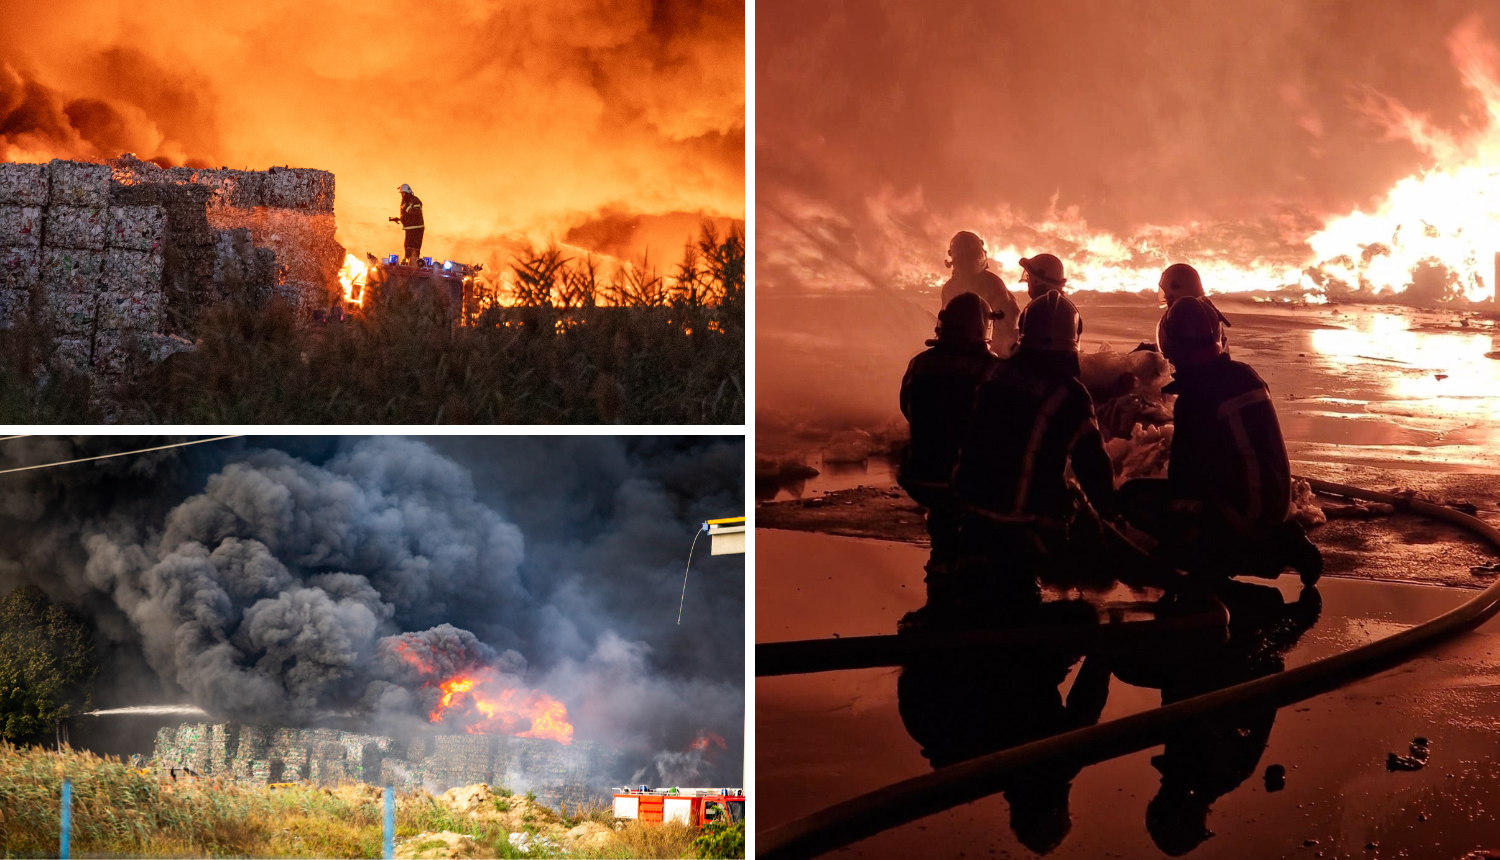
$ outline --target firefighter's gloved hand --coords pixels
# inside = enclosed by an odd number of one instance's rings
[[[388,220],[395,223],[399,223],[400,219],[397,217],[389,217]]]

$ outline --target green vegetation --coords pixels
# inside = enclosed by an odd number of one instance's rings
[[[135,371],[110,385],[70,371],[54,354],[56,335],[32,323],[18,323],[0,338],[0,423],[94,423],[107,420],[179,424],[299,423],[641,423],[743,423],[745,402],[744,235],[737,229],[722,237],[707,224],[669,277],[644,264],[618,270],[607,278],[592,258],[569,258],[556,246],[524,253],[514,260],[505,286],[480,296],[471,325],[456,327],[431,303],[397,300],[375,312],[327,326],[301,325],[286,306],[253,308],[231,303],[204,307],[195,322],[198,347],[157,364],[135,355]]]
[[[73,794],[71,845],[74,856],[209,857],[379,857],[382,846],[381,789],[356,784],[328,790],[300,784],[278,788],[221,784],[213,780],[161,782],[154,771],[131,768],[119,761],[65,748],[60,752],[0,744],[0,854],[7,856],[55,856],[59,841],[61,780],[71,779]],[[603,838],[583,841],[572,849],[543,847],[521,854],[510,843],[507,821],[459,814],[424,792],[399,796],[396,811],[398,854],[446,844],[435,836],[445,832],[465,835],[477,843],[476,857],[677,858],[743,856],[742,828],[739,855],[695,852],[696,829],[679,823],[654,826],[630,821],[615,828],[608,807],[598,806],[564,815],[539,805],[529,810],[555,843],[561,833],[584,824]]]
[[[743,822],[734,823],[720,821],[707,824],[694,840],[692,846],[698,858],[744,858],[746,849],[745,838],[745,826]]]
[[[28,740],[51,734],[59,723],[90,708],[91,684],[99,669],[90,625],[63,607],[52,604],[41,590],[33,586],[21,586],[0,601],[0,737],[10,741]]]

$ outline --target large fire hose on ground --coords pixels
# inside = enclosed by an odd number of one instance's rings
[[[1097,725],[1055,735],[956,764],[873,791],[757,834],[756,856],[776,860],[814,857],[916,820],[999,792],[1020,772],[1043,765],[1086,766],[1160,745],[1174,729],[1252,704],[1281,707],[1316,696],[1390,668],[1458,634],[1474,629],[1500,611],[1499,581],[1456,608],[1398,634],[1296,668]],[[1476,533],[1500,550],[1500,531],[1475,517],[1437,504],[1307,478],[1314,492],[1393,505],[1397,510],[1447,521]]]

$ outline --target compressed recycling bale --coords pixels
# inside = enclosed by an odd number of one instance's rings
[[[98,307],[99,292],[95,291],[51,290],[46,293],[46,313],[58,333],[64,336],[88,338],[93,331]]]
[[[158,331],[162,328],[164,303],[161,292],[144,292],[129,290],[106,289],[98,294],[96,316],[100,328],[141,333]]]
[[[92,358],[92,365],[95,371],[105,374],[122,374],[132,367],[132,356],[138,347],[137,336],[132,332],[113,330],[100,330],[95,334]],[[196,745],[190,743],[180,745],[180,758],[185,762],[195,757]]]
[[[141,251],[160,251],[166,239],[166,209],[161,206],[110,206],[109,211],[109,223],[108,242],[109,247]]]
[[[29,292],[9,289],[0,287],[0,329],[5,329],[23,321],[27,315],[29,303]]]
[[[91,365],[92,345],[90,338],[86,337],[59,337],[54,339],[54,360],[57,364],[68,367],[80,373],[87,373]]]
[[[46,164],[15,163],[0,163],[0,206],[45,206],[48,202],[48,190],[49,184]]]
[[[40,255],[37,248],[26,246],[22,247],[0,247],[0,288],[19,291],[28,290],[40,281]]]
[[[45,242],[48,247],[87,250],[102,250],[107,246],[110,233],[109,207],[83,207],[54,205],[47,210]]]
[[[112,171],[110,166],[54,159],[49,165],[51,180],[50,204],[54,206],[73,206],[95,208],[106,208],[110,202]]]
[[[262,206],[328,212],[333,212],[334,184],[333,174],[327,171],[313,169],[272,167],[263,174],[260,202]]]
[[[44,248],[41,254],[41,281],[48,290],[60,290],[78,292],[95,289],[101,284],[106,256],[104,252],[83,250]]]
[[[25,246],[35,247],[41,245],[44,221],[43,208],[36,206],[0,205],[0,246],[16,247]]]

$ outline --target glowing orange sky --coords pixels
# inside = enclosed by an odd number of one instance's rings
[[[424,253],[440,256],[476,255],[503,236],[558,237],[607,217],[647,233],[655,223],[671,223],[673,236],[691,213],[724,218],[744,217],[744,3],[647,0],[441,0],[419,3],[282,0],[250,4],[96,2],[9,4],[0,43],[0,159],[26,161],[57,157],[104,158],[128,148],[140,157],[258,169],[280,164],[327,169],[336,173],[339,240],[355,252],[400,249],[400,230],[385,219],[396,212],[398,183],[409,182],[423,200],[429,226]]]

